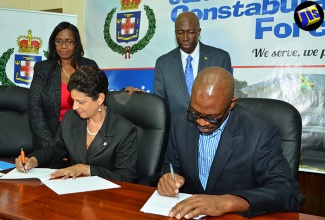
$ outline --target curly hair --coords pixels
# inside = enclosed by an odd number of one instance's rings
[[[72,89],[73,90],[76,90],[85,94],[87,95],[85,96],[91,97],[93,101],[97,100],[99,96],[100,93],[104,93],[105,97],[108,91],[108,79],[105,73],[96,66],[82,66],[74,72],[70,77],[70,79],[68,83],[68,89],[70,93]]]
[[[51,35],[50,36],[48,46],[48,55],[47,60],[51,60],[55,63],[53,64],[57,64],[61,65],[61,61],[56,51],[56,47],[54,42],[58,33],[62,31],[63,30],[67,29],[71,30],[74,36],[75,40],[75,51],[73,56],[71,65],[76,69],[77,67],[77,62],[84,54],[83,46],[82,45],[80,36],[79,31],[76,26],[68,22],[60,22],[54,29]]]

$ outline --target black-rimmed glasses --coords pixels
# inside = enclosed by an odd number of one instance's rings
[[[68,40],[64,41],[60,39],[57,39],[54,41],[55,45],[60,46],[62,46],[64,44],[68,47],[73,46],[75,42],[72,40]]]
[[[199,113],[192,110],[190,103],[188,104],[187,111],[188,113],[194,120],[201,119],[201,118],[210,123],[216,125],[220,124],[221,121],[223,117],[227,111],[230,107],[232,102],[230,102],[230,103],[221,116],[217,117],[205,116]]]

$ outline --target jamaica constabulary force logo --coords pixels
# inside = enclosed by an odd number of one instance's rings
[[[123,55],[125,59],[128,58],[130,59],[131,55],[137,52],[147,46],[154,35],[155,34],[156,22],[155,16],[153,10],[148,6],[144,4],[144,8],[148,21],[148,29],[144,37],[139,40],[140,29],[141,19],[141,11],[136,11],[141,1],[142,0],[120,0],[121,6],[121,12],[116,14],[116,37],[115,41],[112,39],[110,31],[110,26],[114,15],[116,11],[116,8],[114,8],[108,13],[105,21],[104,30],[104,38],[108,46],[113,51]],[[115,42],[127,44],[131,42],[137,42],[131,46],[128,45],[123,47]]]
[[[27,35],[20,35],[17,39],[17,44],[19,48],[18,52],[24,54],[17,54],[15,55],[14,72],[14,79],[15,83],[19,83],[29,85],[33,77],[34,69],[33,71],[34,65],[37,61],[38,62],[42,60],[42,56],[32,55],[33,54],[38,54],[39,52],[40,47],[42,46],[42,42],[41,38],[32,36],[32,31],[30,28]]]

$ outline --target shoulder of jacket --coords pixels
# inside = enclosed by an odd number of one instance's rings
[[[82,57],[81,57],[78,62],[78,63],[82,64],[91,65],[97,65],[97,63],[93,60],[88,58]]]
[[[54,66],[54,63],[52,61],[48,60],[45,60],[41,61],[37,62],[36,61],[35,66],[44,67],[50,66]]]
[[[165,54],[161,55],[157,60],[157,61],[161,61],[166,59],[170,59],[170,58],[175,56],[179,54],[180,52],[179,53],[179,49],[178,47],[174,49]]]
[[[41,78],[48,77],[56,69],[54,63],[52,61],[48,60],[43,60],[45,61],[36,62],[34,66],[34,74],[40,76]]]
[[[67,111],[66,112],[63,117],[62,121],[65,125],[66,124],[75,124],[75,123],[80,121],[81,120],[82,120],[78,114],[73,110],[71,109]],[[68,119],[68,123],[65,123],[63,122],[66,122]]]
[[[218,52],[219,54],[221,53],[227,55],[225,54],[229,54],[228,52],[220,48],[215,47],[208,45],[206,45],[200,42],[200,50],[204,51],[205,52],[213,51],[214,52]]]

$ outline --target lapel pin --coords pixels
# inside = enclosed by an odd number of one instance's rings
[[[106,146],[107,144],[107,142],[104,142],[103,145]]]
[[[204,60],[208,60],[208,57],[204,57]]]

